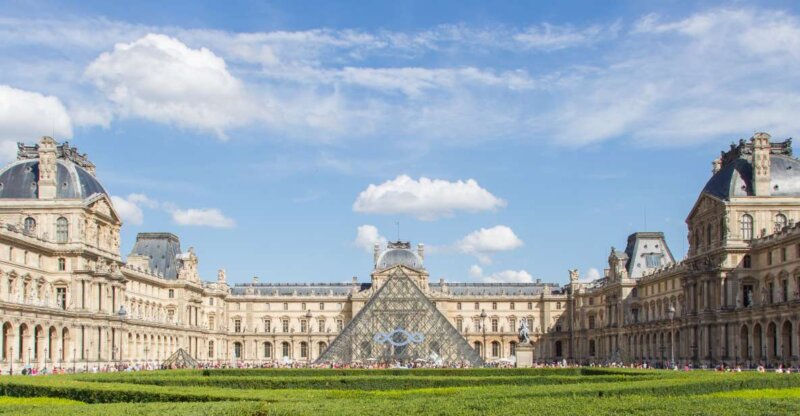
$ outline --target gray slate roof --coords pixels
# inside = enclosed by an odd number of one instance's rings
[[[130,255],[146,256],[150,257],[149,264],[150,269],[167,279],[172,280],[177,279],[179,266],[177,257],[181,252],[179,238],[173,234],[169,233],[139,233],[134,246],[131,251]]]
[[[0,173],[0,198],[19,199],[38,199],[39,161],[35,159],[18,160],[7,167]],[[57,188],[56,196],[60,199],[84,199],[94,194],[108,194],[96,178],[80,166],[67,159],[58,159],[56,168]]]

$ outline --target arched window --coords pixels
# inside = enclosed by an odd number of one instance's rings
[[[493,340],[492,345],[492,357],[496,357],[494,358],[500,357],[501,351],[501,346],[499,342]]]
[[[741,235],[743,240],[748,241],[753,239],[753,217],[748,214],[744,214],[741,219]]]
[[[63,217],[59,217],[56,222],[56,242],[61,243],[66,243],[68,240],[68,223],[67,219]]]
[[[208,346],[208,358],[211,359],[214,357],[214,341],[209,341]]]
[[[745,255],[743,258],[743,268],[751,268],[751,259],[750,255]]]
[[[727,236],[727,227],[725,219],[723,218],[720,223],[719,227],[720,235],[720,242],[722,243],[726,240]]]
[[[512,340],[509,344],[510,348],[510,354],[511,356],[515,356],[516,354],[516,349],[517,343],[513,341]]]
[[[589,355],[593,357],[594,356],[596,355],[596,347],[595,340],[590,340],[589,343]]]
[[[474,344],[474,349],[478,355],[481,355],[481,344],[479,341],[475,341]]]
[[[272,356],[272,346],[270,342],[264,342],[263,345],[263,357],[266,359],[270,359]]]
[[[300,347],[300,357],[303,358],[308,358],[308,344],[305,342],[301,342]]]
[[[712,244],[712,225],[709,223],[706,228],[706,243],[707,247],[710,247]]]
[[[237,342],[235,343],[234,344],[234,357],[238,359],[242,358],[242,344],[238,342]]]
[[[31,217],[27,217],[24,221],[24,233],[29,234],[34,234],[36,230],[36,223],[35,219]]]
[[[774,231],[776,233],[781,231],[787,224],[787,217],[783,214],[780,213],[775,216],[775,220]]]
[[[286,358],[290,357],[290,344],[287,342],[283,342],[282,345],[282,356]]]

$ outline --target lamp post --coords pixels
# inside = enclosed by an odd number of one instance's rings
[[[145,367],[147,367],[148,361],[148,355],[149,349],[147,345],[146,344],[144,348],[145,358]]]
[[[127,311],[125,310],[124,305],[121,305],[117,314],[120,320],[120,329],[119,356],[117,357],[118,361],[118,369],[121,364],[122,360],[123,349],[123,336],[124,332],[123,329],[125,320],[127,315]]]
[[[73,375],[76,371],[76,348],[73,348]]]
[[[88,353],[89,349],[85,349],[84,353],[85,353],[84,357],[86,372],[90,371],[89,370],[88,364],[89,358]],[[91,346],[91,343],[90,344]]]
[[[482,352],[484,363],[486,359],[486,331],[485,322],[487,315],[484,309],[483,308],[480,315],[481,321],[481,326],[483,338],[482,348]]]
[[[63,349],[61,348],[59,348],[58,359],[58,365],[59,369],[62,367],[63,363]]]
[[[670,320],[671,332],[670,336],[671,346],[671,366],[674,370],[675,366],[674,347],[674,325],[675,309],[674,305],[670,304],[668,311],[668,316]]]
[[[312,325],[312,314],[310,308],[305,315],[307,322],[308,335],[307,358],[307,363],[309,364],[311,363],[312,353],[311,339]]]
[[[10,375],[13,375],[13,369],[14,353],[13,355],[14,350],[13,347],[10,347]]]
[[[47,366],[49,359],[49,350],[46,346],[44,349],[45,355],[45,364],[44,369],[46,373],[47,367]]]
[[[31,349],[32,351],[31,347],[28,347],[28,356],[27,365],[31,366],[30,365],[31,357]]]

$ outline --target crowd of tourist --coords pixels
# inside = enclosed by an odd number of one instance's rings
[[[419,360],[413,361],[395,361],[381,362],[375,361],[343,363],[308,363],[292,360],[275,360],[258,363],[239,361],[215,361],[197,362],[197,369],[226,369],[289,368],[340,369],[403,369],[426,368],[472,368],[468,361],[457,361],[449,363]],[[723,364],[710,368],[704,365],[694,366],[690,363],[671,365],[665,362],[654,365],[644,362],[624,364],[620,362],[580,363],[563,360],[548,362],[540,361],[532,363],[532,368],[575,368],[586,367],[648,369],[670,369],[678,371],[709,370],[729,372],[755,371],[761,373],[771,372],[787,374],[800,373],[800,366],[795,367],[780,365],[773,367],[762,364],[747,366],[738,365],[730,366]],[[178,364],[166,365],[147,362],[145,363],[121,363],[102,365],[81,365],[63,367],[59,366],[42,368],[26,365],[14,369],[13,375],[38,375],[88,373],[134,372],[158,370],[172,370],[186,367]],[[498,360],[484,364],[483,368],[516,368],[514,360]],[[1,375],[9,375],[9,372],[2,372]]]

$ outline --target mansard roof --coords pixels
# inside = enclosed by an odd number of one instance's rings
[[[739,197],[754,196],[752,159],[753,151],[753,143],[740,140],[738,145],[731,144],[731,149],[727,152],[723,152],[718,162],[722,167],[709,179],[702,191],[723,200],[728,200],[733,197]],[[791,138],[781,142],[770,143],[770,196],[800,196],[800,162],[792,156]]]
[[[166,279],[171,280],[177,279],[179,267],[179,263],[178,256],[181,252],[179,239],[176,235],[169,233],[160,232],[156,233],[139,233],[129,256],[144,256],[149,257],[149,269]]]

